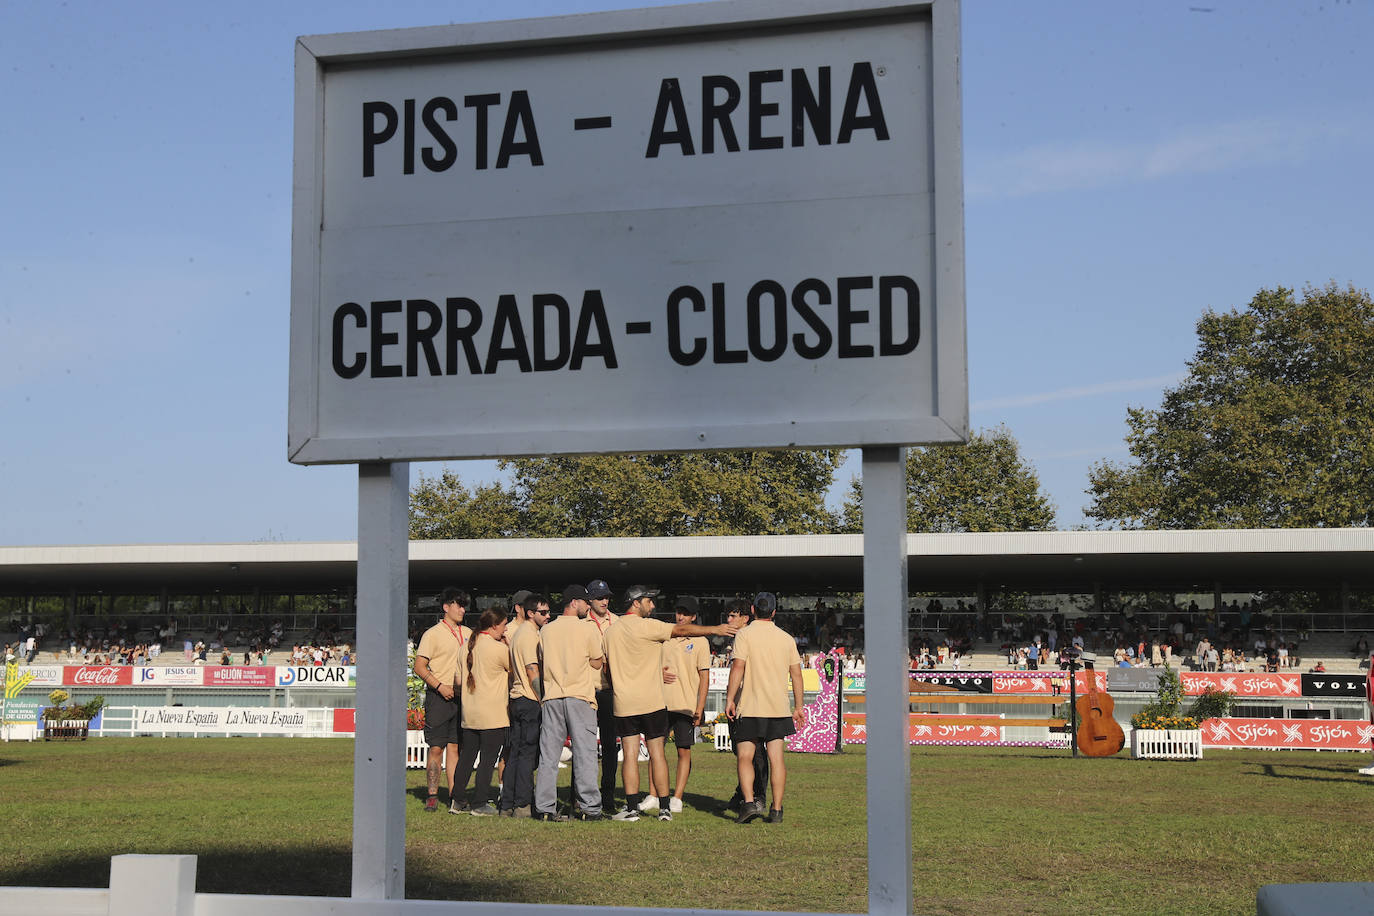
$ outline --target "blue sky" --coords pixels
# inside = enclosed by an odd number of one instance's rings
[[[356,535],[356,473],[352,467],[296,467],[285,460],[293,42],[296,35],[546,15],[655,4],[590,0],[475,2],[112,3],[0,1],[0,95],[5,108],[0,174],[0,545],[350,539]],[[1374,35],[1374,6],[1366,2],[967,2],[963,6],[963,47],[967,308],[971,419],[978,429],[1005,423],[1017,437],[1068,527],[1081,522],[1088,467],[1099,459],[1123,460],[1126,406],[1151,406],[1186,369],[1201,311],[1243,306],[1260,287],[1371,283],[1374,136],[1367,48]],[[467,478],[491,477],[491,463],[454,463]]]

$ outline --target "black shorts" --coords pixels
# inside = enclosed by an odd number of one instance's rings
[[[425,739],[428,747],[440,747],[460,743],[460,700],[457,694],[450,700],[445,699],[435,689],[427,689],[424,708],[425,716]]]
[[[669,730],[673,737],[674,743],[680,748],[690,748],[695,742],[695,728],[691,715],[679,712],[668,712],[668,724]]]
[[[617,736],[622,738],[642,734],[647,739],[660,738],[666,736],[668,729],[668,714],[666,708],[649,713],[623,717],[615,716],[616,731]]]
[[[754,717],[741,717],[737,720],[734,738],[736,742],[751,741],[765,743],[790,736],[796,731],[793,719],[789,716],[776,718]]]

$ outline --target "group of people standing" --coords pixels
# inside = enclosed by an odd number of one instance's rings
[[[413,671],[426,684],[425,729],[428,751],[426,811],[439,811],[438,790],[446,769],[450,813],[533,817],[542,821],[597,820],[635,821],[648,814],[668,822],[682,809],[696,729],[704,715],[712,659],[706,636],[733,637],[726,709],[737,754],[740,783],[730,805],[742,824],[761,818],[781,823],[784,785],[783,740],[804,722],[800,659],[793,639],[773,624],[777,597],[764,591],[750,604],[736,601],[720,626],[699,625],[699,603],[689,595],[676,599],[673,623],[653,618],[658,590],[638,584],[623,592],[621,615],[611,611],[612,591],[603,579],[564,587],[555,614],[548,598],[523,589],[512,596],[512,615],[492,608],[482,612],[474,629],[464,625],[471,599],[465,591],[449,587],[439,597],[444,617],[421,636]],[[571,750],[571,808],[566,814],[557,807],[557,774],[565,743]],[[624,806],[614,811],[617,766],[616,737],[622,745]],[[677,777],[670,789],[665,740],[671,732],[677,749]],[[642,739],[649,761],[649,791],[641,792],[638,762]],[[505,768],[496,805],[491,805],[491,779],[499,766]],[[771,809],[761,799],[770,769],[773,785]],[[467,782],[475,774],[472,799],[465,798]],[[790,676],[794,706],[789,710],[787,691]]]

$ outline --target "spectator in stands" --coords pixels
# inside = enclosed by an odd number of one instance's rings
[[[1311,671],[1314,673],[1324,673],[1326,669],[1323,661],[1319,660],[1312,668]]]
[[[1369,645],[1365,634],[1360,634],[1352,650],[1353,657],[1359,659],[1363,659],[1369,655]]]

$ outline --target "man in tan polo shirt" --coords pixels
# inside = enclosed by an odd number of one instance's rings
[[[616,730],[624,749],[623,778],[627,804],[611,818],[618,821],[637,821],[640,815],[638,755],[641,734],[645,737],[650,761],[650,788],[659,798],[659,820],[672,821],[667,766],[664,749],[668,725],[667,709],[663,694],[662,644],[674,637],[733,636],[737,629],[727,623],[713,628],[687,623],[672,624],[651,618],[658,590],[637,584],[625,591],[626,614],[604,636],[613,695]]]
[[[523,592],[526,622],[511,635],[511,628],[507,627],[507,639],[510,645],[512,680],[510,688],[508,755],[499,808],[502,814],[510,817],[532,815],[534,771],[538,760],[541,722],[542,676],[539,660],[539,633],[551,618],[548,598]]]
[[[427,779],[428,795],[424,810],[431,813],[438,810],[437,794],[441,769],[446,766],[450,805],[454,798],[453,787],[460,747],[460,715],[459,672],[464,665],[472,630],[462,624],[470,598],[465,591],[450,586],[440,596],[443,618],[423,634],[416,650],[414,672],[427,686],[424,704],[426,742],[429,748],[427,762]]]
[[[754,797],[754,757],[767,750],[772,788],[772,805],[767,814],[768,823],[781,823],[786,774],[783,755],[784,739],[806,723],[800,658],[793,638],[774,624],[777,598],[772,592],[760,592],[753,602],[754,621],[736,637],[727,690],[727,716],[736,720],[735,739],[739,746],[738,773],[744,801],[736,823],[747,823],[765,815],[765,801]],[[787,694],[789,676],[793,697],[793,707],[789,712]]]
[[[589,607],[586,588],[576,584],[565,587],[562,596],[563,613],[540,630],[540,657],[543,692],[543,701],[539,751],[540,757],[535,794],[535,819],[546,821],[567,820],[556,811],[558,763],[565,740],[571,740],[573,785],[572,792],[579,819],[598,820],[601,816],[601,798],[595,774],[596,736],[595,691],[604,659],[600,636],[595,628],[586,622]]]
[[[600,743],[601,763],[600,790],[604,812],[613,811],[617,769],[617,757],[616,734],[611,684],[607,670],[602,668],[596,693],[597,724]],[[612,593],[607,582],[602,579],[592,579],[586,587],[589,606],[588,621],[595,625],[601,639],[604,653],[606,634],[622,618],[610,611]]]

